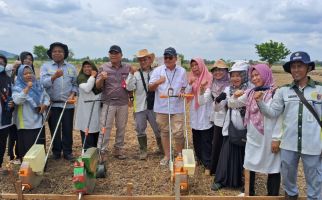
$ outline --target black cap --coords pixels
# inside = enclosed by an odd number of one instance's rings
[[[122,52],[121,48],[117,45],[112,45],[109,50],[109,54],[110,53],[113,51],[117,52],[122,54]]]
[[[47,52],[48,57],[51,59],[52,59],[52,51],[54,47],[58,46],[63,48],[64,52],[64,59],[66,59],[68,57],[69,53],[68,46],[65,44],[58,42],[54,42],[56,43],[52,43],[50,46],[49,50]]]
[[[172,47],[167,47],[169,48],[166,48],[163,55],[166,55],[177,56],[177,54],[176,50]]]

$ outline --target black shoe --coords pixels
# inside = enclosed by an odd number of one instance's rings
[[[220,190],[222,187],[223,189],[223,185],[219,183],[213,183],[211,187],[211,190],[216,191]]]
[[[69,161],[75,161],[75,157],[71,154],[67,154],[69,155],[64,155],[64,159],[68,160]]]
[[[55,160],[57,160],[61,158],[61,155],[59,154],[52,154],[51,158]]]

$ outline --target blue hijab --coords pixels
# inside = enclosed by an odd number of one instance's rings
[[[35,78],[35,74],[33,74],[32,83],[33,83],[32,87],[29,91],[27,95],[28,95],[27,100],[33,107],[37,107],[41,104],[40,103],[41,96],[44,90],[39,81]],[[14,86],[13,91],[18,92],[22,92],[23,89],[27,87],[27,82],[24,81],[24,77],[23,77],[25,68],[28,68],[34,73],[31,67],[27,65],[21,65],[18,70],[16,82]]]

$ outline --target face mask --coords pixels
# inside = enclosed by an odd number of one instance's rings
[[[0,65],[0,73],[2,73],[5,69],[6,68],[2,65]]]

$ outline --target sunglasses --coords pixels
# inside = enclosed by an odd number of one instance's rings
[[[170,60],[174,59],[174,56],[164,56],[164,60],[168,60],[166,59]]]

